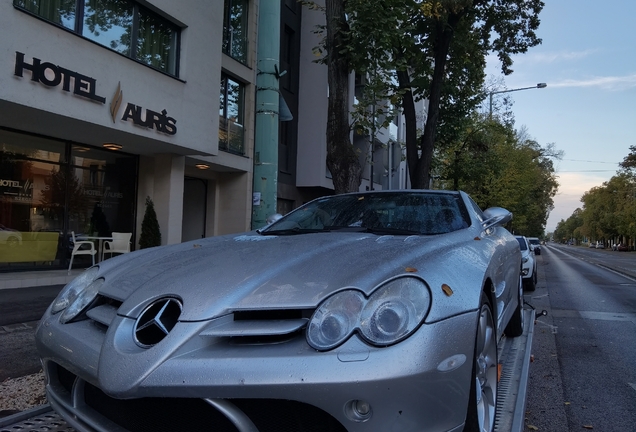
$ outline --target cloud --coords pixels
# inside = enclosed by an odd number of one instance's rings
[[[582,51],[558,52],[532,53],[526,56],[520,56],[515,58],[515,63],[525,63],[523,62],[532,63],[552,63],[562,61],[573,61],[585,58],[599,51],[595,49],[590,49]]]
[[[599,51],[596,49],[587,49],[589,50],[579,51],[543,52],[535,52],[525,53],[513,56],[514,65],[533,64],[541,63],[545,64],[566,61],[575,61],[583,59],[590,56]],[[490,52],[486,57],[488,64],[497,65],[499,68],[500,63],[496,53]]]
[[[583,79],[569,79],[558,82],[552,82],[548,85],[551,87],[562,87],[560,88],[569,87],[569,88],[576,87],[597,87],[602,89],[615,91],[624,90],[636,87],[636,74],[631,74],[633,75],[621,76],[595,77]]]
[[[588,191],[594,187],[601,186],[603,182],[607,181],[607,178],[590,174],[568,172],[564,173],[557,173],[559,185],[558,193],[554,198],[554,208],[550,213],[546,226],[546,232],[553,232],[557,224],[561,220],[567,220],[577,208],[582,208],[583,204],[580,200],[584,193]]]
[[[567,195],[576,195],[580,198],[583,194],[593,188],[601,185],[609,179],[605,176],[597,176],[590,173],[565,172],[561,173],[557,172],[559,187],[557,196],[562,194]]]

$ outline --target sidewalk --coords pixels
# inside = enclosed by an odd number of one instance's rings
[[[25,288],[37,286],[60,285],[65,285],[85,270],[81,269],[72,269],[69,275],[65,268],[64,270],[54,270],[32,271],[18,272],[0,273],[0,290],[4,289]]]

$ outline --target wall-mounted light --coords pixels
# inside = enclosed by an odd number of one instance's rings
[[[115,143],[105,143],[104,142],[103,147],[110,150],[120,150],[124,147],[123,146]]]
[[[74,146],[73,149],[74,151],[82,153],[90,151],[90,149],[86,147]]]
[[[206,164],[196,164],[195,167],[201,170],[206,170],[210,168],[210,166]]]

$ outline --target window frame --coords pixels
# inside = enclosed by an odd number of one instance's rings
[[[224,0],[222,48],[222,52],[240,63],[247,65],[250,39],[249,38],[249,21],[250,17],[249,12],[249,0]],[[244,57],[235,56],[233,53],[234,30],[231,26],[230,11],[231,7],[240,2],[244,7],[243,16],[244,30],[241,35],[243,39],[242,44],[244,51]]]
[[[84,34],[86,0],[75,0],[74,24],[72,28],[52,20],[45,16],[32,11],[23,6],[24,0],[13,0],[13,5],[15,9],[30,15],[55,26],[63,30],[74,34],[101,47],[105,48],[135,62],[164,74],[179,79],[180,67],[181,35],[183,28],[173,21],[133,0],[124,0],[132,6],[132,18],[131,39],[129,49],[129,54],[122,53]],[[142,17],[148,16],[161,21],[173,30],[174,34],[174,45],[176,48],[173,60],[168,59],[168,67],[164,70],[152,65],[139,59],[138,50],[139,30]],[[174,63],[174,70],[169,66]]]
[[[220,105],[219,114],[219,137],[218,146],[219,150],[238,155],[245,156],[246,152],[245,133],[246,126],[245,123],[245,113],[246,85],[247,84],[224,72],[221,72],[221,82],[219,98]],[[241,145],[239,150],[233,148],[230,144],[229,127],[224,130],[228,136],[224,146],[221,145],[220,133],[223,127],[221,119],[225,122],[226,125],[229,125],[228,107],[229,81],[238,85],[240,92],[239,102],[237,103],[238,107],[238,111],[241,122],[232,122],[240,125],[243,129],[242,140]]]

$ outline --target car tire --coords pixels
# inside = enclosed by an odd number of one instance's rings
[[[489,432],[493,430],[497,403],[497,383],[498,373],[497,350],[497,338],[494,323],[493,313],[488,299],[483,292],[477,319],[477,325],[469,401],[464,432]]]
[[[524,327],[524,321],[523,306],[524,302],[523,297],[523,282],[520,276],[519,281],[519,301],[514,313],[507,325],[504,331],[505,335],[509,337],[517,337],[522,335]]]

